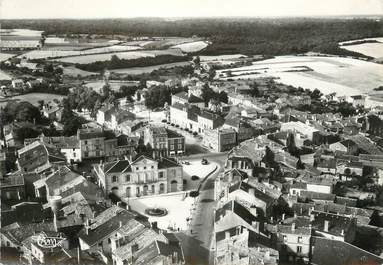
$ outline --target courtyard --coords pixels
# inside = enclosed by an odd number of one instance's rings
[[[167,230],[172,231],[180,231],[188,229],[188,223],[187,219],[190,218],[192,212],[194,201],[195,199],[188,196],[186,198],[186,192],[180,193],[174,193],[140,198],[128,199],[124,200],[130,205],[131,209],[139,213],[148,217],[150,222],[157,222],[158,228]],[[167,214],[163,216],[151,216],[144,211],[150,208],[157,208],[166,209]]]

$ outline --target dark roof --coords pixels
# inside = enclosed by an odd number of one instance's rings
[[[309,191],[305,190],[302,190],[300,193],[300,197],[311,200],[319,200],[330,201],[334,201],[335,197],[335,195],[333,194],[322,193]]]
[[[347,231],[353,227],[356,223],[356,219],[352,217],[345,216],[326,212],[316,211],[315,210],[311,212],[314,216],[314,221],[311,222],[313,229],[323,232],[325,232],[333,235],[342,236],[347,233]],[[328,228],[328,232],[324,231],[324,227],[325,221],[329,222]]]
[[[181,165],[177,163],[174,159],[168,158],[163,158],[158,161],[158,168],[160,169],[164,168],[181,167]]]
[[[312,237],[312,243],[314,250],[312,253],[312,263],[315,265],[346,265],[350,264],[355,265],[379,265],[383,263],[383,259],[382,258],[343,241],[333,240],[325,238],[319,237]],[[331,255],[332,252],[336,255]]]
[[[104,168],[103,169],[104,173],[120,173],[129,169],[130,167],[130,161],[128,160],[117,160],[119,161],[115,161],[107,163],[104,164]]]
[[[166,129],[167,133],[167,137],[170,138],[184,138],[184,136],[180,134],[175,131],[169,130],[170,129]]]
[[[0,229],[1,233],[5,235],[12,242],[17,245],[21,245],[21,242],[31,236],[36,232],[45,231],[43,232],[50,231],[54,231],[54,226],[52,222],[43,222],[41,223],[34,223],[26,224],[22,225],[18,228],[6,230]]]
[[[94,229],[89,229],[88,235],[85,230],[86,229],[81,230],[79,234],[79,238],[80,238],[86,242],[89,246],[92,246],[98,242],[111,234],[115,231],[120,228],[120,224],[123,225],[127,224],[130,220],[134,218],[135,216],[129,212],[125,210],[123,211],[117,212],[116,215],[111,218],[105,222],[100,224]]]
[[[53,189],[59,188],[77,178],[82,178],[85,180],[81,175],[75,172],[70,170],[67,166],[64,166],[59,169],[51,174],[45,181],[46,185],[52,190]]]
[[[261,214],[258,214],[262,212],[257,212],[257,217],[255,216],[244,206],[238,202],[234,200],[227,202],[221,209],[220,209],[216,211],[216,215],[215,218],[217,222],[220,218],[220,216],[225,216],[226,210],[230,210],[242,219],[247,223],[251,225],[253,221],[263,221]]]
[[[79,129],[78,132],[78,139],[80,140],[84,140],[96,138],[105,138],[103,130],[99,128],[86,128],[84,129]]]
[[[139,137],[130,136],[124,135],[119,135],[117,138],[117,145],[120,146],[138,146],[139,138]]]
[[[188,102],[191,103],[203,103],[204,101],[203,99],[196,96],[192,94],[188,99]]]

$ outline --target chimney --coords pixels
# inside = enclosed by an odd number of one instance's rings
[[[136,242],[135,245],[134,243],[131,247],[131,251],[133,255],[136,251],[138,251],[139,246],[138,245]]]
[[[315,220],[315,216],[312,212],[310,215],[310,222],[314,221]]]
[[[121,229],[122,225],[122,221],[119,221],[119,226]]]
[[[251,214],[255,216],[256,218],[258,216],[257,209],[255,206],[251,207],[250,210]]]
[[[81,265],[81,254],[80,247],[77,247],[77,261],[78,265]]]
[[[344,229],[341,230],[341,235],[344,236]]]
[[[230,233],[231,232],[227,231],[225,233],[225,238],[226,240],[230,239]]]
[[[53,219],[54,231],[57,232],[58,232],[57,216],[57,215],[55,212],[53,215]]]
[[[282,216],[282,220],[286,219],[285,218],[285,213],[283,213]]]
[[[327,220],[325,220],[324,223],[324,231],[327,232],[328,232],[329,225],[329,221]]]
[[[255,189],[254,188],[250,188],[248,192],[249,194],[255,196]]]
[[[291,228],[292,231],[295,231],[296,225],[295,223],[292,223]]]

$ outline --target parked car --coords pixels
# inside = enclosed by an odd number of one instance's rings
[[[208,164],[208,160],[205,158],[204,157],[201,161],[202,166],[203,165],[207,165]]]

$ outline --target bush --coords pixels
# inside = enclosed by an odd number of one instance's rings
[[[197,132],[193,132],[193,135],[196,136],[199,134]]]
[[[177,125],[174,126],[177,128],[181,127],[177,124]]]
[[[198,176],[194,175],[191,177],[191,180],[195,181],[200,179]]]
[[[160,122],[165,123],[167,123],[167,121],[168,120],[164,119]]]
[[[169,125],[173,126],[176,124],[172,123]]]
[[[189,193],[190,197],[194,198],[197,197],[198,197],[199,193],[199,192],[197,189],[196,191],[192,191]]]

